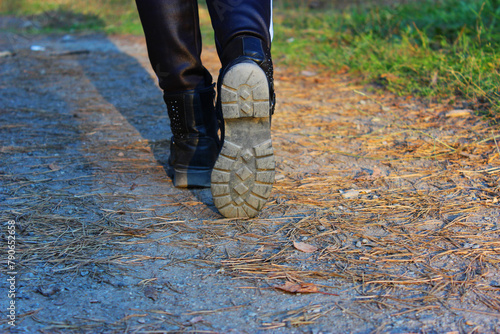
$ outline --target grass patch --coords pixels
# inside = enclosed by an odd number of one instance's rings
[[[275,11],[275,35],[273,49],[276,60],[281,64],[299,67],[319,67],[335,72],[347,72],[359,75],[367,82],[402,95],[413,95],[436,98],[456,96],[470,101],[473,109],[500,112],[500,0],[429,0],[411,1],[402,5],[356,7],[339,10],[329,8],[322,10],[309,9],[307,1],[298,1],[303,5],[298,9],[295,1],[280,1]],[[48,2],[41,0],[5,0],[0,3],[2,13],[19,16],[28,16],[34,23],[30,32],[79,31],[85,30],[102,31],[110,34],[121,33],[142,34],[142,28],[137,14],[134,0],[91,0],[85,1],[57,0]],[[213,44],[213,34],[208,13],[202,5],[200,13],[204,43]]]
[[[135,0],[88,0],[84,1],[62,0],[54,0],[50,1],[38,0],[3,0],[0,3],[0,11],[5,15],[21,16],[26,17],[31,21],[32,25],[28,26],[27,32],[33,33],[68,32],[91,31],[103,31],[109,34],[118,34],[122,33],[137,34],[142,34],[142,27],[136,9]]]
[[[474,109],[500,112],[500,0],[445,0],[431,1],[423,0],[400,5],[359,9],[347,9],[342,12],[332,11],[315,11],[304,8],[278,15],[276,19],[276,39],[274,45],[275,56],[283,63],[301,67],[318,66],[335,71],[346,71],[361,75],[366,81],[402,95],[415,95],[429,97],[442,97],[457,96],[471,101]]]

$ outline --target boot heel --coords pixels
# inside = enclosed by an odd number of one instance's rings
[[[211,170],[199,170],[181,169],[177,169],[171,166],[169,166],[167,173],[172,180],[174,187],[181,188],[206,188],[210,187],[211,183]]]
[[[223,76],[220,93],[220,101],[224,122],[225,136],[223,145],[212,172],[211,181],[211,189],[215,205],[221,214],[229,218],[238,218],[255,217],[265,204],[271,193],[275,175],[275,163],[270,130],[270,96],[267,78],[263,70],[253,62],[241,62],[231,67]]]

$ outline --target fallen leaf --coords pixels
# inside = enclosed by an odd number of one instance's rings
[[[319,292],[318,288],[315,284],[311,283],[295,283],[288,281],[283,285],[277,286],[274,287],[277,289],[288,292],[293,293],[317,293]]]
[[[295,240],[293,244],[295,248],[301,251],[306,253],[310,253],[314,252],[319,249],[318,248],[312,245],[306,243],[300,242],[295,242]]]
[[[158,297],[158,292],[156,288],[152,286],[146,286],[144,289],[144,295],[148,298],[153,299],[151,300],[156,301]]]

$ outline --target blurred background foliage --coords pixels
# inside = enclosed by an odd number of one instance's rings
[[[436,99],[446,99],[452,103],[456,99],[466,99],[471,107],[481,112],[491,114],[500,112],[500,0],[287,0],[274,0],[274,21],[275,33],[273,51],[276,64],[290,66],[300,70],[306,68],[338,74],[348,73],[358,77],[375,89],[384,89],[402,95],[414,95]],[[17,27],[27,33],[100,31],[111,34],[121,33],[142,34],[142,29],[136,11],[134,0],[51,0],[0,0],[0,9],[3,16],[25,18]],[[200,17],[204,42],[209,44],[213,43],[213,33],[210,26],[210,19],[203,1],[200,1]]]

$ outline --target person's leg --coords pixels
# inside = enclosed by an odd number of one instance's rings
[[[274,107],[273,69],[270,50],[271,46],[271,0],[255,0],[251,1],[235,0],[212,0],[207,2],[215,34],[217,48],[222,65],[218,81],[218,94],[217,107],[224,119],[224,143],[212,173],[212,191],[214,202],[220,213],[227,217],[254,217],[262,209],[271,193],[275,170],[275,165],[270,130],[271,117]]]
[[[158,77],[160,87],[166,92],[176,92],[208,87],[212,84],[212,78],[209,72],[203,67],[200,57],[202,49],[202,44],[199,26],[197,0],[136,0],[137,6],[147,43],[148,54],[153,68]]]
[[[223,62],[222,56],[223,52],[231,41],[238,35],[253,36],[257,37],[262,40],[267,48],[271,49],[272,33],[272,0],[254,0],[250,1],[244,0],[206,0],[215,34],[217,50]]]
[[[210,74],[201,63],[201,36],[199,28],[197,0],[136,0],[138,10],[145,34],[149,57],[153,68],[158,77],[160,86],[164,92],[164,98],[168,111],[173,136],[171,141],[168,171],[176,187],[209,187],[212,168],[220,148],[220,144],[217,132],[218,127],[214,106],[214,98],[215,94]]]

